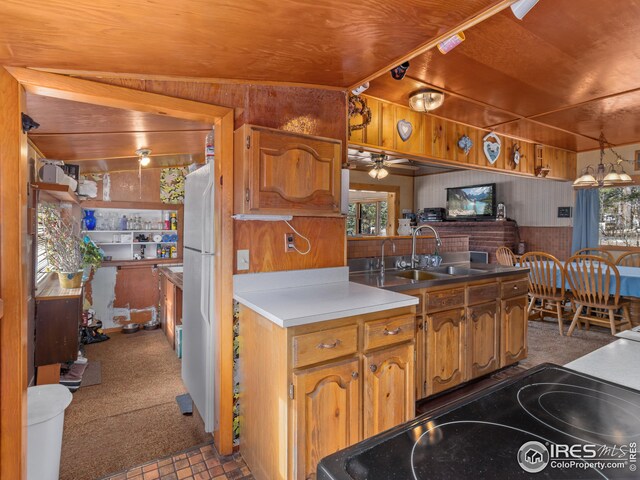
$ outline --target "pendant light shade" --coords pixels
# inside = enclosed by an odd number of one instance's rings
[[[442,105],[444,101],[444,93],[433,89],[421,89],[411,94],[409,100],[410,108],[419,112],[429,112],[436,109]]]
[[[519,0],[511,5],[511,9],[515,17],[521,20],[526,16],[531,9],[538,3],[538,0]]]

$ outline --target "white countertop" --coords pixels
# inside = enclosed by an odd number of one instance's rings
[[[573,361],[565,365],[565,367],[583,373],[640,391],[640,342],[622,338]]]
[[[348,267],[319,269],[237,275],[234,276],[234,299],[284,328],[357,315],[416,305],[419,301],[415,297],[354,283],[348,281]]]

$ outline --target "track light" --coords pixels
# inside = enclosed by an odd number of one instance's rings
[[[510,7],[515,17],[521,20],[526,16],[531,9],[537,4],[539,0],[519,0],[511,5]]]

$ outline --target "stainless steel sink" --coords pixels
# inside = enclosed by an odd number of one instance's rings
[[[487,273],[485,270],[474,269],[465,267],[453,266],[449,266],[445,267],[434,269],[435,272],[448,274],[449,275],[475,275]]]
[[[446,278],[442,272],[435,272],[420,270],[407,270],[399,272],[394,272],[393,275],[399,277],[405,278],[417,281],[422,281],[439,279]]]

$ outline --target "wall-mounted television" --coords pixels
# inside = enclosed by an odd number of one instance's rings
[[[496,183],[452,188],[447,188],[447,203],[446,214],[447,220],[461,221],[492,220],[496,218]]]

